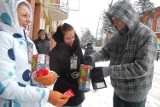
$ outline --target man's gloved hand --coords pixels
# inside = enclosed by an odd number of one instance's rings
[[[107,77],[111,75],[111,68],[109,67],[96,67],[92,69],[90,73],[90,77],[93,78]]]
[[[97,68],[93,68],[90,72],[90,76],[92,85],[94,90],[101,89],[102,88],[106,88],[107,87],[106,83],[104,79],[103,72],[103,67],[95,67]]]
[[[93,68],[90,72],[90,78],[96,80],[97,78],[97,80],[101,78],[104,78],[102,70],[104,68],[100,67],[97,67]]]
[[[47,86],[51,85],[55,83],[57,79],[57,74],[53,71],[54,72],[50,72],[46,75],[38,77],[35,77],[34,80],[46,86]]]
[[[57,91],[50,91],[49,98],[48,97],[48,102],[57,107],[60,107],[64,105],[69,99],[69,97],[68,96]]]
[[[86,55],[85,57],[84,55],[84,61],[86,65],[90,65],[92,62],[92,57],[90,55]]]

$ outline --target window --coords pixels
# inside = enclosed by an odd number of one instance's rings
[[[151,28],[152,28],[152,21],[153,23],[152,18],[149,18],[147,25]]]
[[[156,31],[160,31],[160,16],[158,16],[157,19],[157,24]]]

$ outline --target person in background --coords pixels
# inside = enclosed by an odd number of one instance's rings
[[[84,94],[83,92],[79,91],[79,87],[78,80],[79,74],[80,64],[83,64],[83,56],[79,41],[77,34],[75,32],[74,28],[70,25],[66,23],[63,24],[59,26],[58,27],[55,33],[53,34],[53,38],[56,42],[56,46],[51,50],[49,54],[50,58],[50,64],[49,62],[50,68],[50,69],[56,72],[59,76],[56,83],[55,84],[53,89],[63,93],[71,88],[75,95],[76,96],[71,97],[69,100],[63,107],[82,107],[82,103],[84,100],[85,99]]]
[[[36,54],[37,52],[34,44],[29,38],[26,32],[26,30],[31,22],[31,7],[29,3],[25,0],[1,0],[0,3],[0,51],[0,66],[0,76],[0,107],[12,107],[10,106],[19,107],[45,107],[47,102],[49,102],[54,105],[57,106],[61,106],[67,102],[68,98],[68,96],[60,93],[56,91],[52,91],[46,88],[42,88],[34,86],[31,86],[30,81],[31,83],[31,62],[32,54]],[[47,82],[48,83],[50,81],[43,79],[43,83]],[[49,77],[47,78],[51,78],[53,73],[49,73]],[[52,84],[53,81],[49,79]]]
[[[84,57],[91,54],[91,53],[95,53],[97,51],[93,49],[92,43],[87,43],[87,46],[85,50]],[[91,63],[93,64],[89,64],[93,67],[95,67],[95,62]]]
[[[38,32],[38,39],[34,40],[34,42],[38,51],[39,54],[44,54],[48,55],[50,50],[50,46],[49,39],[47,33],[44,29],[40,29]]]
[[[94,68],[91,72],[91,78],[97,78],[100,72],[101,73],[102,73],[104,77],[110,76],[112,86],[113,86],[114,90],[113,103],[113,107],[145,107],[146,100],[150,89],[151,89],[154,71],[154,61],[156,57],[157,53],[157,38],[155,34],[152,30],[152,29],[143,24],[139,22],[139,17],[129,0],[120,0],[111,6],[109,9],[107,13],[106,13],[110,21],[113,25],[117,31],[100,51],[97,52],[85,57],[85,63],[89,63],[103,60],[110,61],[110,63],[108,67],[98,67]]]

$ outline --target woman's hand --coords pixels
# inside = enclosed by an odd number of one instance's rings
[[[45,76],[35,77],[34,80],[46,86],[48,86],[54,84],[56,82],[58,75],[53,71],[50,72],[46,75]]]
[[[62,106],[68,101],[69,97],[68,96],[57,91],[50,91],[49,98],[48,97],[48,102],[57,107],[61,107]]]

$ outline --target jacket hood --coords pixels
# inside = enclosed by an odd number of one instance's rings
[[[38,36],[40,36],[44,34],[45,36],[47,33],[44,29],[40,29],[38,32]]]
[[[58,26],[56,31],[53,35],[52,38],[58,43],[64,43],[64,39],[63,36],[64,36],[61,30],[61,26]],[[73,49],[77,49],[80,43],[79,39],[77,34],[75,32],[75,40],[72,47]]]
[[[113,24],[112,20],[111,19],[113,16],[117,18],[122,21],[122,22],[126,24],[126,25],[129,29],[129,32],[133,31],[135,27],[136,27],[139,22],[139,16],[138,14],[134,9],[132,5],[129,1],[130,0],[121,0],[117,2],[110,8],[109,9],[107,13],[107,15],[112,24]]]
[[[50,40],[47,33],[44,29],[40,29],[38,32],[38,39],[43,41],[43,40],[42,38],[41,40],[41,35],[45,35],[45,39],[43,39],[48,41]]]
[[[19,4],[19,3],[24,2],[29,5],[27,6],[30,7],[30,10],[32,13],[31,8],[31,7],[29,3],[25,0],[0,0],[0,31],[4,31],[7,32],[12,35],[12,34],[17,33],[21,33],[19,34],[24,35],[23,30],[24,29],[20,27],[18,20],[17,12],[17,8]]]

